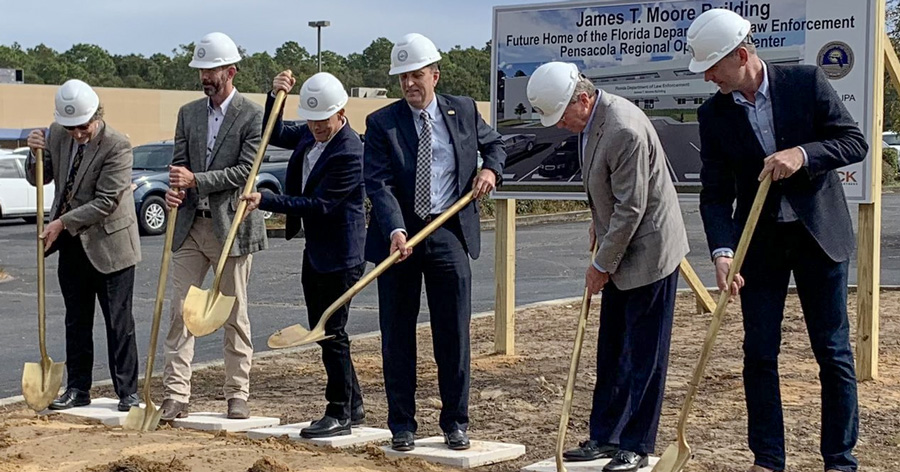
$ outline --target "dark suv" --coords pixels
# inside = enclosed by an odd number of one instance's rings
[[[132,186],[139,225],[142,233],[148,235],[156,235],[165,232],[167,216],[165,201],[165,193],[168,189],[168,169],[173,157],[174,144],[172,140],[168,140],[134,147],[133,151],[134,159],[132,178]],[[286,170],[292,151],[269,145],[257,178],[256,183],[258,190],[279,194],[283,193]],[[266,218],[271,217],[271,213],[266,213]]]

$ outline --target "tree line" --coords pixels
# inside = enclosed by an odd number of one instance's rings
[[[25,83],[59,85],[69,79],[80,79],[93,86],[177,90],[200,90],[199,74],[188,66],[194,49],[194,43],[181,45],[169,54],[157,53],[147,57],[140,54],[115,55],[94,44],[76,44],[66,51],[59,52],[43,44],[24,49],[18,42],[8,46],[0,44],[0,68],[24,69]],[[242,60],[234,84],[240,91],[248,93],[269,92],[273,77],[283,70],[291,69],[297,79],[297,86],[317,71],[317,56],[295,41],[288,41],[276,49],[274,55],[264,51],[250,54],[241,48]],[[351,53],[345,57],[332,51],[322,51],[322,70],[333,74],[349,89],[353,87],[375,87],[388,89],[388,97],[401,97],[398,79],[388,75],[392,42],[384,37],[375,40],[360,53]],[[490,43],[481,48],[456,46],[448,51],[442,51],[440,90],[444,93],[470,96],[477,100],[486,101],[490,99]]]

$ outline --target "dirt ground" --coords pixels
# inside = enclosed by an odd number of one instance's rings
[[[150,434],[129,432],[58,415],[38,417],[22,404],[0,409],[0,472],[25,471],[246,471],[261,472],[312,471],[442,471],[451,469],[415,460],[389,460],[374,445],[341,451],[276,440],[252,441],[235,434],[211,434],[164,428]],[[481,318],[472,323],[473,353],[470,410],[472,438],[521,443],[527,446],[527,454],[518,460],[481,468],[491,472],[511,471],[552,456],[579,306],[575,304],[528,308],[517,313],[517,356],[493,356],[493,318]],[[685,470],[700,472],[744,472],[752,461],[746,446],[745,410],[741,377],[741,327],[736,304],[730,307],[689,424],[688,437],[696,455]],[[856,452],[866,472],[895,472],[900,470],[900,311],[900,292],[885,292],[881,298],[881,351],[880,380],[860,384],[861,434]],[[822,471],[818,450],[820,406],[817,372],[796,297],[790,296],[785,316],[781,369],[789,471]],[[280,417],[283,424],[317,419],[324,409],[324,373],[317,349],[282,356],[267,357],[256,361],[252,376],[251,405],[254,414]],[[693,297],[684,294],[678,300],[666,397],[657,445],[657,454],[673,441],[677,416],[711,316],[696,314]],[[353,346],[355,364],[365,398],[369,425],[385,427],[386,406],[382,380],[379,338],[358,339]],[[595,371],[597,312],[595,301],[587,332],[567,443],[570,447],[585,438]],[[429,330],[419,330],[418,420],[420,437],[438,434],[439,398]],[[198,371],[194,377],[192,411],[225,410],[221,393],[222,367]],[[855,296],[851,296],[851,326],[855,326]],[[94,395],[112,396],[108,388],[95,389]],[[154,399],[162,400],[158,380]]]

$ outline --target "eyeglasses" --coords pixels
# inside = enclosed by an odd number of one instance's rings
[[[90,123],[89,123],[77,126],[63,126],[65,130],[70,131],[78,130],[81,131],[86,131],[90,128]]]

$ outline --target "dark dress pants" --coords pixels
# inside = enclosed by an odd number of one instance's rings
[[[602,290],[597,358],[597,377],[590,420],[590,438],[602,444],[618,445],[620,449],[648,455],[654,450],[665,386],[678,276],[677,270],[670,275],[654,283],[628,290],[621,290],[610,280]]]
[[[415,415],[416,369],[416,325],[419,312],[423,278],[429,307],[433,346],[438,372],[439,389],[442,402],[440,426],[443,431],[466,430],[468,425],[468,401],[470,378],[470,348],[469,327],[471,315],[471,269],[458,218],[454,217],[416,247],[408,259],[391,267],[378,280],[379,310],[385,385],[389,409],[388,426],[393,433],[418,430]],[[425,226],[423,221],[408,229],[410,236]]]
[[[93,361],[93,325],[95,304],[98,300],[105,320],[109,367],[114,390],[120,398],[137,392],[138,358],[135,335],[135,325],[132,313],[132,300],[135,272],[135,265],[109,274],[98,272],[89,260],[78,237],[65,237],[58,241],[59,249],[58,278],[65,305],[67,387],[87,391],[91,390]]]
[[[357,377],[352,362],[350,352],[350,341],[345,329],[348,320],[349,302],[331,316],[325,324],[325,335],[335,336],[331,339],[318,342],[322,349],[322,359],[327,375],[325,396],[328,403],[325,414],[341,420],[350,419],[351,409],[361,406],[363,402]],[[311,328],[316,325],[327,307],[342,295],[359,280],[365,270],[365,262],[349,269],[325,273],[316,271],[309,260],[305,250],[301,279],[308,312],[308,319]]]
[[[858,463],[852,454],[858,435],[858,414],[857,391],[854,363],[849,337],[849,323],[846,310],[848,261],[835,262],[826,255],[812,236],[800,222],[786,223],[767,222],[757,229],[742,271],[746,284],[740,292],[745,333],[743,374],[748,414],[749,446],[758,465],[778,471],[785,469],[784,428],[778,369],[778,356],[780,351],[783,313],[791,271],[793,273],[813,352],[820,370],[822,413],[821,450],[826,470],[855,471]]]

